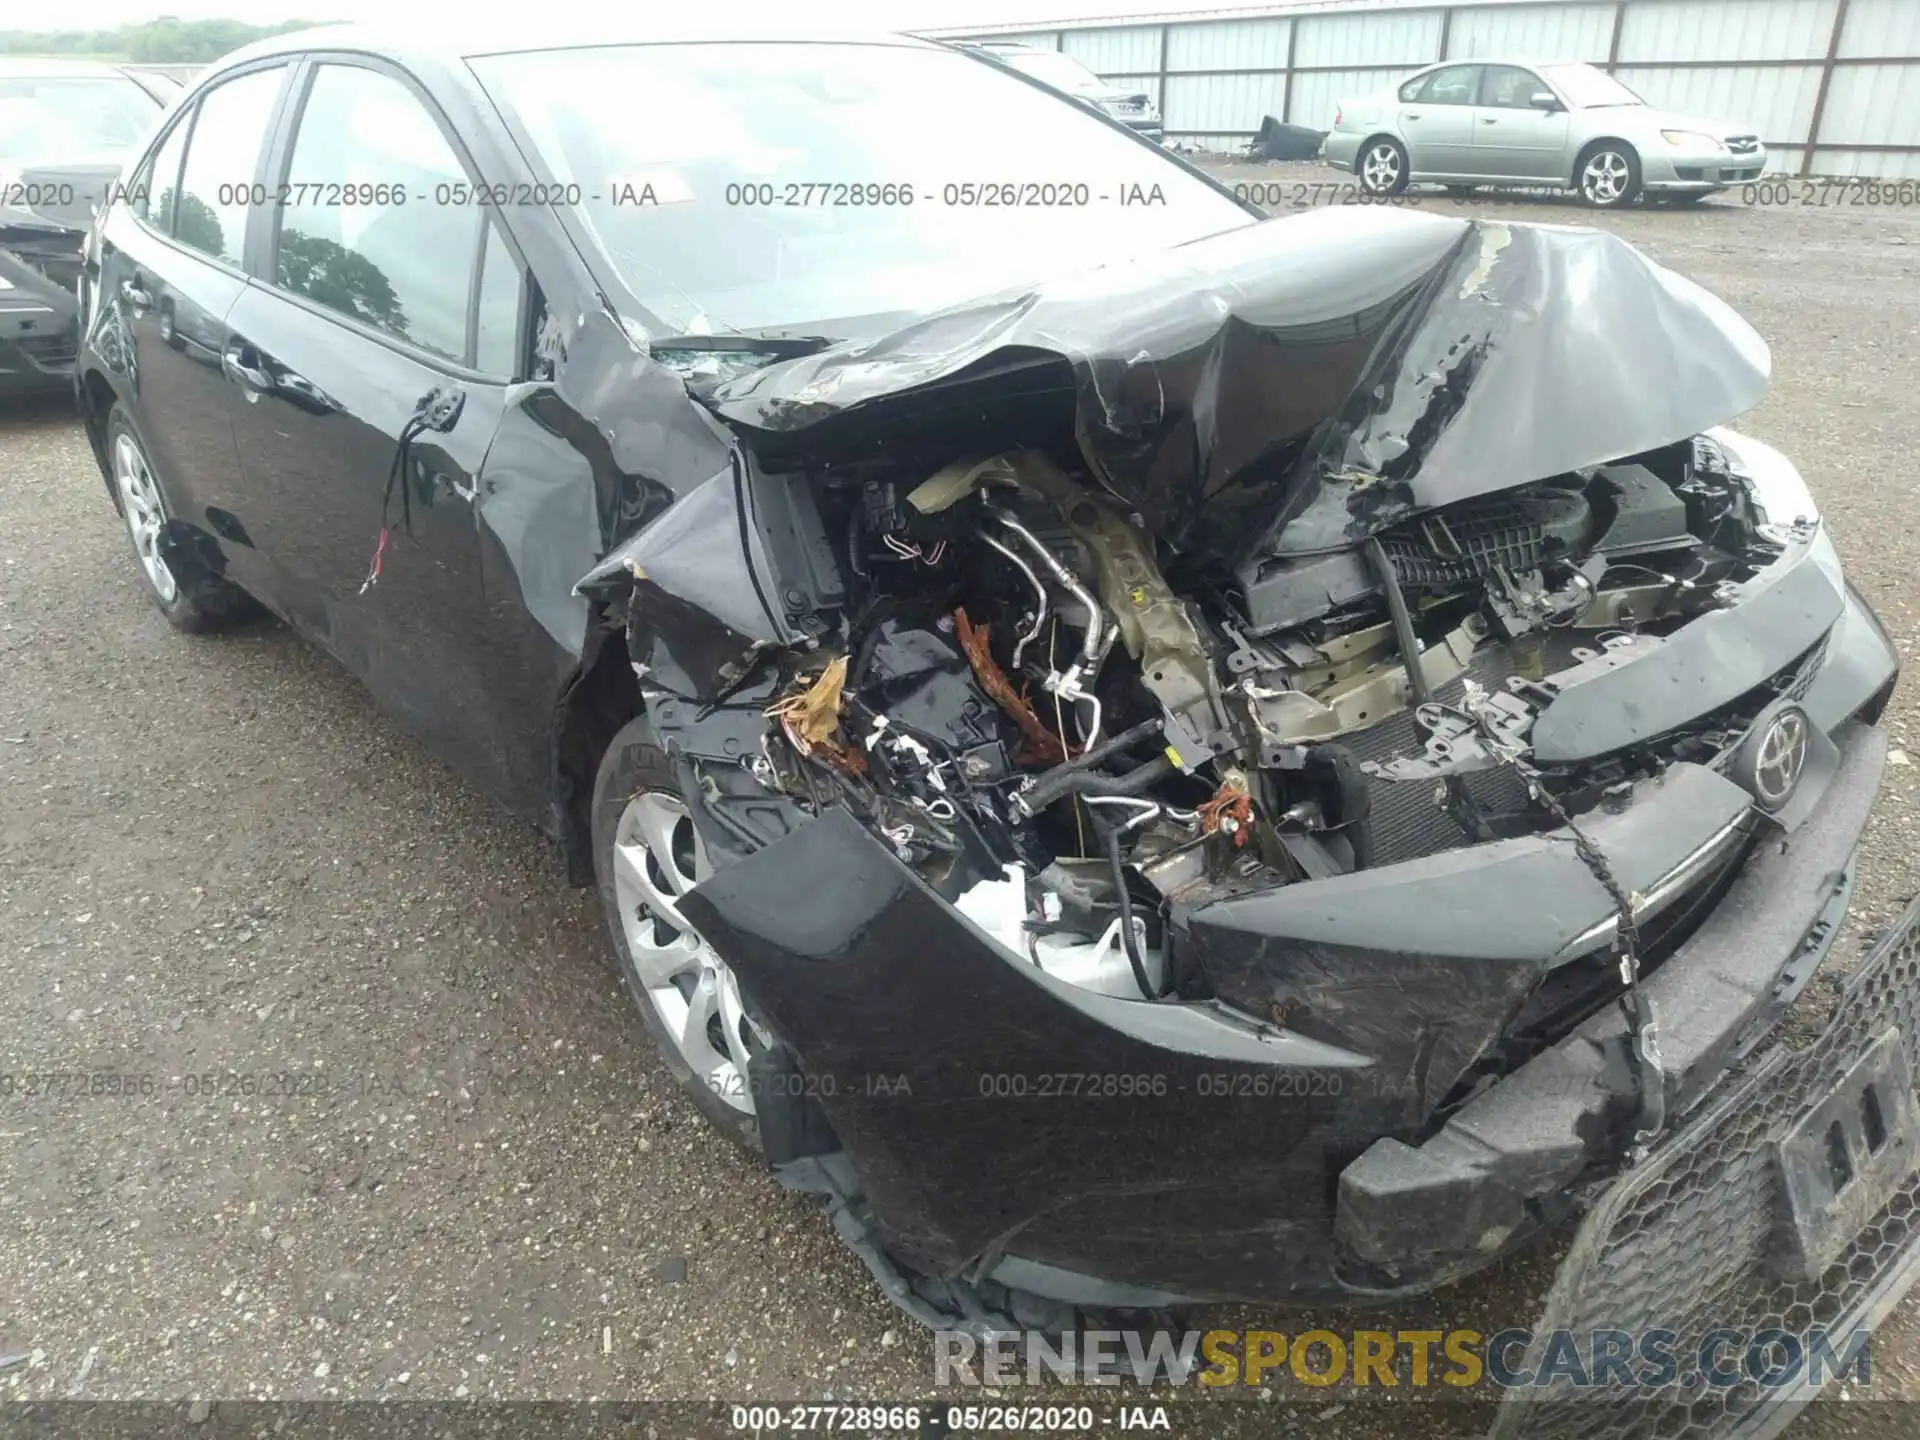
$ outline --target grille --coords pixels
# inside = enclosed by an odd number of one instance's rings
[[[1467,837],[1434,801],[1434,785],[1429,782],[1370,780],[1374,865],[1385,865],[1435,854],[1467,843]],[[1719,714],[1719,722],[1742,733],[1764,706],[1779,698],[1804,699],[1823,663],[1830,636],[1824,636],[1813,648]],[[1382,761],[1421,752],[1422,741],[1411,712],[1402,712],[1371,728],[1341,738],[1359,761]],[[1493,691],[1502,691],[1519,666],[1508,645],[1483,645],[1472,658],[1464,675],[1436,688],[1434,699],[1443,704],[1459,704],[1468,678]],[[1525,782],[1513,768],[1505,765],[1462,777],[1469,796],[1485,813],[1516,812],[1528,806]],[[1543,667],[1550,673],[1576,664],[1575,649],[1592,650],[1596,643],[1592,632],[1558,630],[1547,633]],[[1723,770],[1738,748],[1734,743],[1713,760],[1714,768]]]
[[[1884,1034],[1896,1030],[1911,1068],[1920,1064],[1920,902],[1915,902],[1854,974],[1824,1031],[1803,1049],[1778,1042],[1712,1098],[1703,1113],[1612,1186],[1585,1221],[1552,1290],[1525,1365],[1540,1367],[1550,1332],[1565,1328],[1583,1339],[1597,1329],[1672,1330],[1680,1383],[1651,1389],[1610,1382],[1579,1392],[1564,1383],[1509,1391],[1496,1417],[1493,1440],[1591,1440],[1772,1435],[1794,1414],[1787,1402],[1808,1399],[1810,1387],[1765,1389],[1748,1377],[1728,1388],[1684,1383],[1707,1334],[1723,1326],[1746,1337],[1780,1329],[1804,1343],[1808,1331],[1821,1327],[1843,1347],[1846,1331],[1875,1322],[1920,1275],[1920,1170],[1908,1175],[1818,1280],[1788,1280],[1774,1266],[1787,1206],[1773,1151]],[[1729,1348],[1716,1356],[1730,1369],[1739,1367],[1744,1351]]]
[[[1759,141],[1757,136],[1749,135],[1730,137],[1727,141],[1727,147],[1734,154],[1748,154],[1755,153],[1759,147]]]

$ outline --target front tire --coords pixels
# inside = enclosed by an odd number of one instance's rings
[[[1629,205],[1638,196],[1641,186],[1641,167],[1637,154],[1632,147],[1620,142],[1600,141],[1584,151],[1576,165],[1575,182],[1582,199],[1590,206],[1600,209],[1619,209]]]
[[[734,974],[678,911],[678,900],[712,870],[693,826],[677,775],[646,718],[640,716],[614,735],[602,760],[594,789],[592,827],[595,876],[621,970],[644,1025],[678,1085],[707,1119],[749,1153],[761,1154],[761,1140],[746,1060],[771,1041],[750,1016]]]
[[[203,633],[224,629],[255,616],[259,608],[245,592],[209,569],[201,559],[176,541],[160,486],[144,445],[123,406],[114,404],[107,419],[106,444],[115,498],[143,573],[149,595],[172,627],[186,633]]]
[[[1400,194],[1406,189],[1410,176],[1410,164],[1405,148],[1390,136],[1374,136],[1361,147],[1356,165],[1356,173],[1361,191],[1369,195],[1388,196]]]

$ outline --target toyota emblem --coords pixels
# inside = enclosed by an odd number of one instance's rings
[[[1796,705],[1785,705],[1775,711],[1759,730],[1757,741],[1752,751],[1752,766],[1749,778],[1752,794],[1766,810],[1777,811],[1790,799],[1804,772],[1809,752],[1810,728],[1806,713]]]

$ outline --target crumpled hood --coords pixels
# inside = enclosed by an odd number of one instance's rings
[[[885,408],[1004,393],[1011,372],[1071,393],[1080,446],[1095,473],[1167,543],[1234,563],[1254,553],[1344,548],[1413,512],[1670,444],[1742,414],[1762,398],[1771,365],[1765,344],[1725,303],[1606,232],[1580,227],[1476,221],[1368,207],[1332,209],[1263,223],[934,313],[876,340],[848,342],[740,377],[715,391],[708,404],[735,428],[769,435],[834,431]]]

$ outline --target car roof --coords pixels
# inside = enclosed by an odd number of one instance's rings
[[[772,25],[759,15],[752,21],[697,15],[610,20],[597,15],[543,19],[537,28],[529,27],[523,15],[509,21],[503,11],[500,17],[485,17],[453,27],[408,22],[323,25],[262,39],[224,57],[213,69],[267,56],[325,49],[365,52],[399,60],[420,59],[447,63],[486,55],[625,45],[770,42],[875,44],[918,49],[948,48],[934,42],[869,27],[841,27],[805,15]]]
[[[1588,65],[1592,68],[1589,62],[1575,60],[1503,55],[1485,56],[1458,56],[1417,67],[1421,71],[1464,65],[1501,65],[1532,69]]]
[[[66,57],[42,57],[0,56],[0,78],[131,78],[123,68],[110,63]]]

